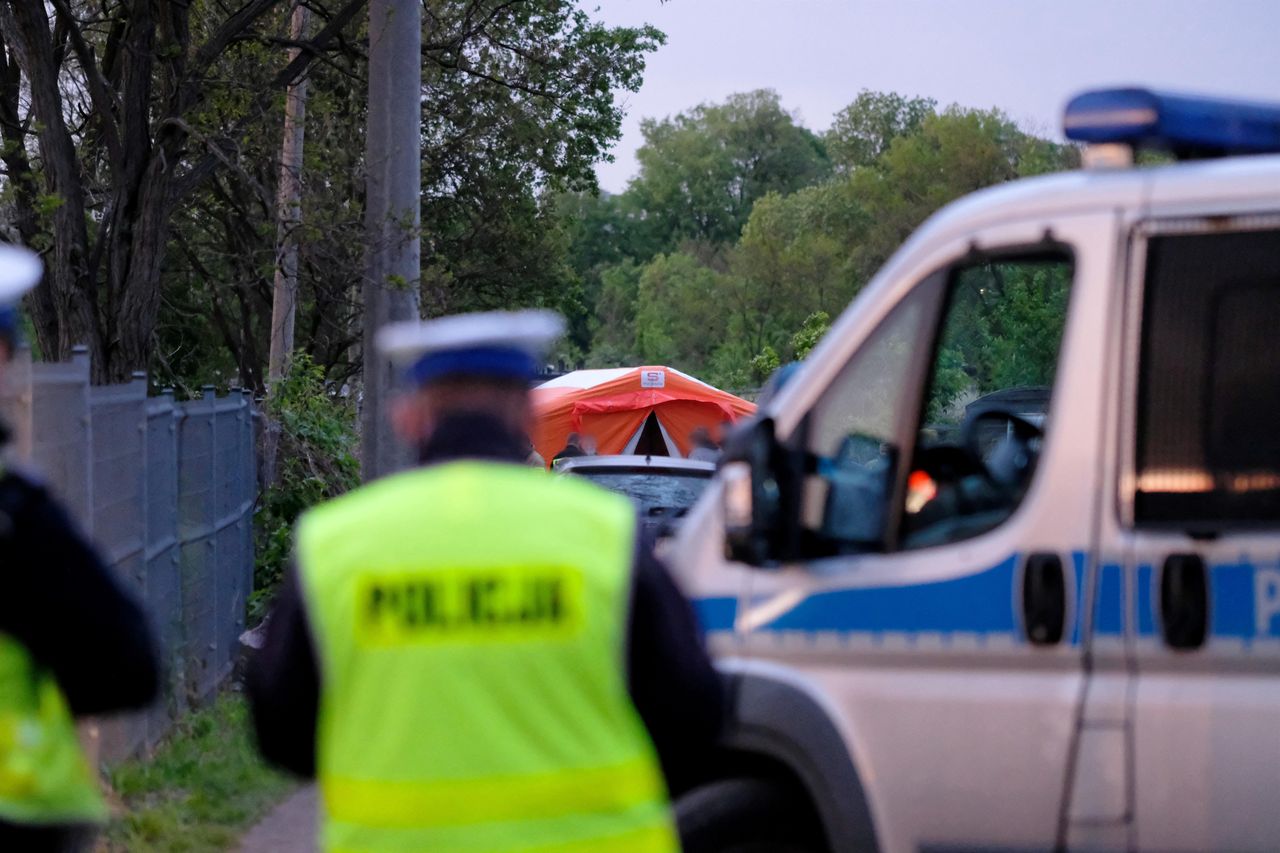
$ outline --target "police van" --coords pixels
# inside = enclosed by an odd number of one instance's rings
[[[1085,145],[1085,169],[988,188],[942,209],[902,246],[738,440],[707,493],[687,518],[668,558],[697,609],[731,689],[734,719],[728,748],[712,777],[677,804],[687,850],[1280,850],[1280,153],[1280,108],[1125,89],[1087,92],[1067,105],[1065,134]],[[1133,153],[1148,147],[1170,152],[1178,162],[1136,168]]]

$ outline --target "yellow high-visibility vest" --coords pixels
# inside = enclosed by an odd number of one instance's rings
[[[98,822],[106,819],[107,810],[97,788],[93,774],[83,754],[66,700],[53,677],[38,667],[25,647],[9,636],[0,633],[0,820],[10,823],[38,825],[55,825]]]
[[[297,549],[303,592],[322,674],[316,761],[324,810],[323,847],[332,852],[393,851],[644,853],[679,850],[656,753],[627,691],[625,649],[635,530],[634,511],[625,499],[573,478],[552,478],[525,466],[468,460],[424,468],[383,479],[306,513],[298,526]]]

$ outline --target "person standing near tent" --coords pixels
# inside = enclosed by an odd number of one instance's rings
[[[703,461],[717,463],[721,455],[721,448],[712,438],[708,429],[703,426],[698,426],[690,433],[690,442],[693,447],[688,458],[697,461]]]
[[[73,717],[144,706],[155,697],[159,679],[156,650],[141,608],[118,583],[63,510],[44,489],[26,477],[0,467],[0,695],[0,851],[63,851],[88,850],[96,828],[108,815],[93,772],[80,747]],[[17,301],[41,278],[41,262],[32,252],[12,246],[0,246],[0,383],[18,337]]]
[[[587,454],[582,445],[582,437],[576,432],[572,432],[567,435],[565,447],[555,454],[552,461],[553,464],[563,459],[580,457]]]
[[[301,775],[318,775],[325,817],[323,848],[330,850],[475,850],[677,851],[668,798],[708,757],[723,720],[723,690],[700,641],[689,605],[638,537],[635,514],[628,501],[577,478],[548,477],[522,464],[531,411],[527,385],[534,367],[564,327],[558,314],[535,311],[468,315],[389,327],[379,337],[392,359],[405,364],[416,389],[397,411],[397,432],[420,448],[422,467],[377,481],[304,514],[297,531],[296,567],[287,577],[247,681],[260,748],[268,759]]]
[[[533,445],[531,441],[527,441],[527,452],[525,462],[527,465],[545,470],[547,466],[546,460],[541,456]]]

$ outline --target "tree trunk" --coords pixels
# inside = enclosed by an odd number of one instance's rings
[[[0,155],[12,194],[13,220],[12,225],[17,241],[26,246],[37,246],[40,229],[36,208],[36,193],[37,181],[27,154],[27,127],[21,116],[20,104],[23,93],[20,70],[16,56],[0,38],[0,138],[3,142],[3,151]],[[27,298],[38,341],[57,341],[59,324],[48,286],[38,288]]]
[[[95,366],[93,374],[95,383],[115,383],[127,381],[133,371],[146,369],[149,363],[161,298],[160,289],[162,265],[169,237],[172,177],[165,165],[168,157],[152,157],[144,172],[133,203],[137,206],[131,218],[131,228],[116,241],[111,250],[117,254],[110,259],[112,309],[108,316],[113,334],[107,341],[101,366]]]
[[[60,360],[69,358],[74,345],[87,344],[95,362],[101,357],[100,337],[93,309],[95,288],[88,260],[88,238],[83,190],[75,148],[64,119],[52,38],[44,3],[15,2],[0,6],[0,24],[29,84],[32,111],[39,119],[37,130],[44,194],[37,207],[49,212],[51,245],[45,254],[46,274],[33,301],[39,312],[51,308],[58,320],[56,324],[38,316],[37,332],[44,357]],[[56,340],[45,337],[56,332]]]
[[[289,84],[286,99],[280,175],[277,197],[278,232],[277,243],[277,261],[274,279],[268,375],[268,384],[272,385],[284,376],[293,350],[297,295],[298,243],[301,220],[302,171],[305,133],[305,114],[308,84],[306,76]],[[301,42],[305,36],[310,11],[300,2],[293,8],[289,38],[295,42]],[[290,63],[297,57],[299,50],[293,47],[288,54]]]

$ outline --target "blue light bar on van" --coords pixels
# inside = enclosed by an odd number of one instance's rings
[[[1087,92],[1072,98],[1064,111],[1064,132],[1069,139],[1087,143],[1123,143],[1138,148],[1152,148],[1170,151],[1179,156],[1192,158],[1240,154],[1280,152],[1280,105],[1262,104],[1195,96],[1178,95],[1137,88],[1123,88]]]

